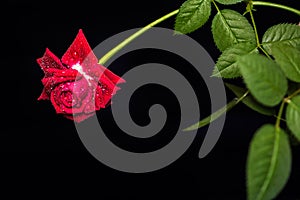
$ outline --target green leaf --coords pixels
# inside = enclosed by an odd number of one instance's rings
[[[276,110],[273,108],[268,107],[264,106],[255,100],[255,98],[251,95],[247,95],[242,101],[244,104],[253,110],[261,114],[269,116],[273,116],[276,114]],[[225,83],[225,85],[238,97],[236,98],[241,98],[247,91],[247,89],[240,87],[236,86],[232,84]]]
[[[254,43],[256,42],[254,30],[246,18],[242,15],[234,10],[224,9],[217,13],[214,18],[212,22],[212,32],[215,43],[219,50],[223,51],[234,44],[243,42],[247,42]]]
[[[283,44],[279,45],[275,45],[271,48],[272,52],[272,54],[275,58],[275,61],[278,63],[282,70],[285,74],[287,78],[295,82],[300,82],[300,51],[294,47],[289,45]]]
[[[237,43],[239,44],[234,44],[233,46],[228,48],[222,53],[217,62],[212,76],[218,77],[229,78],[233,78],[240,77],[241,75],[239,71],[238,65],[236,64],[239,57],[250,53],[257,52],[256,45],[255,43]]]
[[[274,125],[267,124],[258,129],[253,138],[251,142],[248,156],[247,161],[247,186],[248,200],[269,200],[275,198],[281,191],[284,187],[287,182],[290,175],[291,169],[291,165],[292,159],[290,146],[288,138],[285,132],[280,129],[276,129]]]
[[[175,31],[180,32],[178,33],[186,34],[192,32],[196,30],[205,24],[209,18],[209,17],[211,13],[211,0],[187,0],[187,1],[183,3],[179,10],[179,12],[176,17],[175,26]]]
[[[218,3],[226,5],[236,4],[241,2],[245,0],[216,0]]]
[[[287,91],[288,87],[288,82],[284,74],[276,62],[263,56],[258,54],[248,54],[250,55],[243,56],[238,59],[238,63],[241,73],[248,88],[257,101],[266,106],[275,106],[280,103]]]
[[[288,128],[289,128],[296,138],[300,141],[300,95],[293,97],[288,103],[288,105],[286,111],[286,119]]]
[[[224,114],[230,110],[236,105],[237,105],[238,101],[235,99],[231,101],[226,105],[215,112],[209,116],[203,119],[197,123],[186,128],[182,131],[190,131],[198,129],[203,127],[209,124],[217,119]]]
[[[273,45],[284,44],[288,44],[298,48],[300,47],[300,26],[293,24],[289,24],[285,23],[287,24],[280,24],[270,27],[264,34],[262,40],[262,44],[265,50],[270,54],[272,54],[271,48]]]

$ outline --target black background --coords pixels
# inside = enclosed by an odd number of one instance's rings
[[[132,174],[117,171],[106,166],[95,159],[85,149],[78,136],[73,122],[55,114],[53,107],[49,101],[36,101],[42,90],[41,80],[43,73],[36,62],[37,58],[41,57],[47,47],[60,58],[75,37],[79,29],[83,30],[92,48],[110,36],[129,29],[141,27],[178,8],[184,2],[179,0],[153,1],[104,1],[92,2],[88,1],[64,3],[59,1],[35,2],[19,2],[13,1],[3,6],[2,10],[7,10],[8,14],[2,13],[2,65],[1,69],[3,118],[0,136],[1,171],[2,190],[12,196],[19,195],[23,196],[40,197],[52,195],[56,197],[63,195],[67,197],[83,195],[82,197],[93,195],[98,199],[111,199],[116,196],[120,199],[152,199],[178,197],[185,199],[246,199],[245,182],[245,163],[249,144],[255,130],[265,123],[274,123],[275,119],[262,116],[241,104],[228,113],[224,130],[215,148],[206,158],[199,159],[197,155],[206,128],[199,130],[199,134],[190,149],[179,159],[164,169],[146,174]],[[164,89],[159,87],[148,87],[136,94],[131,107],[132,114],[140,124],[147,123],[147,107],[151,104],[161,101],[172,113],[164,130],[173,130],[179,116],[176,99]],[[173,55],[163,52],[145,50],[133,52],[118,59],[110,67],[116,74],[121,75],[131,68],[140,64],[154,61],[167,64],[180,70],[184,61]],[[98,116],[112,134],[108,137],[121,146],[136,151],[142,151],[161,146],[169,141],[174,136],[160,133],[158,137],[147,142],[131,139],[118,132],[111,121],[109,107],[100,111]],[[255,15],[260,37],[269,26],[285,22],[296,23],[300,20],[296,15],[285,11],[258,6]],[[293,168],[289,182],[277,199],[300,199],[299,186],[300,174],[299,147],[293,147]],[[215,61],[220,54],[213,42],[210,29],[211,19],[201,29],[189,35],[200,43],[210,54]],[[201,80],[190,73],[188,68],[181,72],[189,77],[196,88],[200,93],[201,106],[209,105],[209,99],[205,99],[206,91],[202,84],[197,85]],[[167,28],[173,28],[174,17],[158,25]],[[275,1],[287,5],[294,6],[295,1]],[[234,7],[243,13],[243,4]],[[232,92],[228,91],[228,99],[233,98]],[[160,99],[153,98],[153,92],[158,95]],[[213,14],[217,13],[213,7]]]

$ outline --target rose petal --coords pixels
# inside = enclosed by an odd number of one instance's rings
[[[91,101],[93,93],[93,85],[95,84],[91,84],[94,82],[88,82],[85,78],[81,78],[83,79],[77,80],[76,80],[75,84],[74,82],[74,86],[72,91],[74,96],[76,96],[76,97],[83,105],[84,106],[90,101]],[[92,85],[89,85],[90,84]]]
[[[120,89],[119,87],[118,87],[114,84],[104,75],[102,75],[99,81],[99,87],[101,88],[101,92],[102,100],[103,100],[102,107],[106,107],[107,105],[110,101],[112,97],[116,92],[116,91]]]
[[[49,99],[53,105],[57,113],[76,122],[80,122],[94,115],[97,110],[104,108],[111,103],[111,98],[120,88],[115,85],[126,81],[103,66],[99,64],[97,59],[89,45],[81,29],[80,29],[75,39],[62,58],[62,63],[48,48],[42,58],[37,59],[37,61],[46,74],[42,80],[44,87],[44,89],[38,100],[44,100]]]
[[[89,75],[98,79],[100,79],[103,75],[107,77],[113,84],[124,83],[125,83],[125,80],[120,77],[119,76],[115,74],[107,68],[99,64],[96,64],[94,67],[89,69],[88,73]]]
[[[95,108],[96,110],[100,110],[101,108],[105,108],[105,106],[103,98],[102,90],[99,86],[96,88],[95,101]]]
[[[50,96],[48,92],[47,94],[47,90],[48,89],[44,88],[41,94],[38,98],[38,100],[49,100],[50,98]]]
[[[63,106],[59,96],[60,96],[59,88],[55,88],[51,93],[50,96],[50,100],[55,109],[56,113],[59,114],[65,114],[65,107]]]
[[[74,65],[80,63],[83,67],[83,60],[85,64],[84,65],[88,66],[89,65],[93,65],[97,63],[97,59],[87,41],[84,35],[82,30],[80,29],[75,39],[66,52],[63,56],[62,58],[62,62],[67,65],[71,67]]]
[[[86,80],[87,79],[82,78],[82,79],[71,82],[64,82],[58,85],[51,91],[50,96],[50,100],[54,107],[57,113],[62,114],[77,114],[81,113],[86,112],[86,108],[88,104],[91,108],[91,103],[89,103],[93,100],[93,96],[92,87],[91,88]],[[95,111],[94,107],[93,105],[93,109],[88,111],[90,112]],[[71,104],[70,100],[72,100]],[[75,102],[72,101],[75,100]]]
[[[120,77],[119,76],[115,74],[107,68],[101,65],[99,65],[102,70],[104,71],[104,75],[107,76],[108,80],[109,78],[110,80],[113,84],[121,83],[125,83],[125,80]]]
[[[78,80],[82,78],[82,75],[77,73],[77,70],[70,69],[62,70],[55,69],[53,68],[54,69],[49,69],[45,76],[42,80],[42,84],[44,85],[44,89],[43,89],[42,93],[38,99],[39,100],[49,100],[50,98],[50,94],[53,89],[54,88],[58,85],[65,82],[70,82],[75,81],[76,77]]]
[[[59,78],[63,77],[64,78],[76,78],[76,76],[80,76],[81,75],[77,70],[73,69],[69,68],[71,69],[60,70],[56,69],[49,69],[48,72],[48,76],[51,76]]]
[[[95,113],[95,112],[86,114],[84,113],[72,115],[62,115],[68,119],[73,120],[78,123],[79,123],[96,114]]]
[[[43,70],[45,72],[49,71],[47,70],[52,68],[55,69],[60,69],[62,70],[67,69],[55,55],[47,48],[46,49],[46,50],[43,56],[43,57],[37,59],[37,62]]]

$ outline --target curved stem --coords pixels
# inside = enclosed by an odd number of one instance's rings
[[[269,2],[257,1],[252,1],[252,5],[266,6],[279,8],[285,10],[292,12],[298,15],[300,15],[300,10],[299,10],[283,5]]]
[[[226,105],[213,113],[209,116],[203,119],[197,123],[194,124],[182,130],[185,132],[195,130],[203,127],[209,124],[217,119],[227,112],[229,111],[237,105],[247,97],[249,93],[249,91],[245,92],[240,98],[236,98],[231,101]]]
[[[118,45],[111,50],[106,54],[99,60],[99,64],[100,64],[104,65],[107,61],[124,47],[134,40],[134,39],[138,37],[151,28],[156,25],[171,17],[175,15],[179,12],[179,9],[176,10],[158,19],[144,27],[126,39]]]
[[[290,101],[292,98],[300,93],[300,88],[297,90],[292,94],[284,99],[281,104],[277,117],[276,124],[275,123],[275,128],[278,129],[280,128],[280,123],[282,119],[282,116],[285,104],[290,102]]]
[[[257,28],[254,17],[252,10],[252,2],[250,2],[247,7],[247,10],[250,14],[251,19],[255,34],[256,39],[257,47],[258,48],[270,59],[271,59],[270,55],[262,48],[259,38]]]
[[[287,97],[288,101],[289,100],[295,96],[299,94],[300,94],[300,87],[299,89],[294,92],[294,93]]]

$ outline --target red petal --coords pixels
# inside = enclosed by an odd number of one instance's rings
[[[64,111],[58,103],[57,105],[57,99],[55,95],[56,95],[56,92],[51,92],[50,96],[50,100],[55,109],[56,113],[59,114],[63,114],[64,112]]]
[[[59,84],[66,82],[73,82],[82,78],[82,75],[75,70],[71,69],[63,70],[53,69],[49,69],[47,72],[46,76],[42,79],[42,83],[44,86],[42,93],[38,99],[39,100],[49,100],[51,91]]]
[[[94,54],[85,37],[81,29],[80,29],[75,39],[66,52],[63,56],[62,58],[62,62],[70,67],[78,63],[82,65],[83,64],[83,60],[86,64],[84,65],[91,65],[91,66],[97,63],[97,58]]]
[[[49,100],[50,98],[48,92],[47,94],[47,89],[44,88],[41,95],[39,96],[38,100]]]
[[[96,87],[95,102],[95,110],[100,110],[101,108],[105,108],[103,97],[102,90],[99,86]]]
[[[104,75],[108,77],[113,84],[121,83],[125,83],[125,80],[120,77],[119,76],[115,74],[107,68],[101,65],[99,65],[102,70],[104,71]]]
[[[99,82],[100,92],[101,90],[100,94],[102,102],[101,108],[102,107],[106,107],[110,102],[112,97],[116,92],[116,91],[120,89],[119,87],[118,87],[114,84],[104,75],[102,75],[100,80]],[[96,94],[97,96],[97,93]]]
[[[43,56],[43,57],[37,59],[37,61],[40,66],[45,72],[52,68],[57,69],[62,69],[60,70],[67,69],[65,66],[63,66],[59,58],[54,55],[47,47],[46,50]]]
[[[72,120],[74,120],[73,115],[62,115],[66,118]]]
[[[76,77],[78,78],[82,76],[78,71],[74,69],[58,70],[50,69],[49,71],[48,69],[48,73],[49,73],[53,76],[59,78],[68,78],[66,79],[70,78],[74,78],[74,81]]]
[[[64,117],[66,117],[68,119],[73,120],[78,123],[79,123],[96,114],[94,113],[84,114],[83,112],[83,114],[69,115],[64,115]]]

